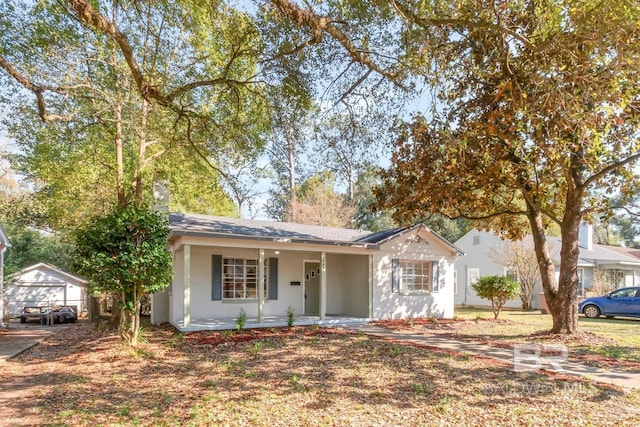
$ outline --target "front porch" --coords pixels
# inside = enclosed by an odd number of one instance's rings
[[[367,318],[337,315],[326,315],[323,320],[318,316],[295,315],[293,326],[307,326],[316,325],[324,327],[336,327],[346,325],[366,324],[373,319]],[[186,327],[183,321],[170,323],[181,332],[190,332],[208,330],[232,330],[237,328],[235,318],[197,318],[191,320]],[[248,317],[243,329],[261,328],[282,327],[287,327],[287,316],[265,316],[261,323],[257,317]]]

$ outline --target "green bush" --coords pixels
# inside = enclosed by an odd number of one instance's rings
[[[477,295],[481,298],[490,300],[492,305],[492,309],[494,313],[494,319],[497,319],[505,303],[519,295],[520,288],[518,282],[511,278],[506,276],[487,276],[479,278],[472,286]]]
[[[290,327],[292,327],[294,323],[294,310],[290,305],[287,310],[287,325]]]
[[[137,344],[140,328],[140,308],[143,298],[155,292],[160,292],[169,286],[173,275],[172,257],[167,245],[169,229],[168,222],[162,215],[151,210],[147,207],[132,204],[122,207],[117,207],[104,216],[96,216],[83,228],[75,232],[74,270],[89,280],[89,288],[92,294],[107,294],[112,296],[121,310],[119,329],[121,337],[129,342],[133,347]]]
[[[247,315],[244,309],[240,309],[240,311],[236,319],[236,328],[238,332],[242,332],[245,326],[247,318]]]

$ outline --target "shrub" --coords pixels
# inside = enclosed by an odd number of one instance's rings
[[[167,248],[168,228],[168,221],[161,215],[153,211],[148,206],[132,204],[116,208],[104,216],[96,216],[83,228],[76,230],[75,236],[74,270],[89,280],[90,291],[94,294],[111,294],[121,311],[119,328],[121,337],[134,347],[137,343],[140,331],[140,309],[143,299],[152,293],[162,291],[170,284],[173,275],[172,256]]]
[[[290,305],[287,310],[287,324],[289,327],[293,326],[294,322],[294,310]]]
[[[511,278],[506,276],[486,276],[479,279],[472,286],[477,295],[481,298],[490,300],[495,319],[497,319],[504,305],[507,301],[515,298],[519,294],[520,288],[518,282]]]
[[[236,327],[238,332],[242,332],[246,323],[247,317],[247,315],[244,309],[240,309],[240,311],[236,319]]]

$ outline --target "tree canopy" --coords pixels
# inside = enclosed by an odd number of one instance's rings
[[[484,227],[495,229],[510,238],[522,237],[528,229],[532,234],[545,293],[554,321],[554,332],[574,332],[577,326],[576,297],[577,288],[578,230],[580,222],[610,209],[604,194],[631,195],[639,180],[633,168],[640,156],[637,142],[640,113],[639,73],[640,45],[639,9],[635,3],[547,2],[541,8],[534,2],[513,2],[495,3],[490,8],[482,2],[465,2],[448,7],[405,9],[410,34],[437,35],[441,41],[437,47],[422,38],[429,56],[423,62],[439,72],[431,80],[438,85],[441,103],[429,118],[419,117],[398,127],[398,138],[392,166],[385,175],[385,189],[378,193],[382,206],[395,208],[398,218],[410,218],[425,212],[437,212],[447,216],[483,220]],[[550,223],[560,224],[562,241],[560,275],[557,282],[545,235],[545,226]]]
[[[397,127],[397,148],[382,188],[378,193],[381,208],[395,209],[396,218],[405,222],[429,214],[483,220],[483,226],[513,238],[532,233],[545,294],[554,320],[553,332],[571,333],[577,329],[577,271],[579,222],[610,210],[606,195],[616,194],[624,204],[640,183],[634,167],[640,155],[637,142],[640,99],[638,93],[640,10],[637,2],[559,1],[498,1],[470,0],[443,2],[397,0],[392,2],[322,2],[314,5],[287,0],[271,1],[284,16],[314,34],[330,37],[342,46],[347,58],[372,74],[387,78],[405,87],[414,82],[424,85],[431,96],[421,115]],[[544,229],[553,222],[559,226],[563,243],[559,281],[555,276]],[[362,27],[369,29],[370,37],[363,37]],[[367,21],[365,16],[376,16],[380,19]]]
[[[133,4],[107,1],[97,3],[76,0],[61,2],[6,2],[1,7],[2,46],[0,50],[0,77],[8,89],[0,97],[9,108],[5,124],[24,152],[21,170],[35,180],[44,199],[50,201],[51,222],[73,229],[92,211],[107,212],[115,202],[121,205],[150,199],[150,185],[153,180],[166,179],[173,194],[174,207],[205,213],[229,214],[234,211],[219,183],[223,172],[212,163],[210,154],[224,147],[234,146],[240,149],[261,146],[265,106],[261,92],[262,83],[256,77],[260,38],[254,23],[245,13],[217,2],[141,2]]]

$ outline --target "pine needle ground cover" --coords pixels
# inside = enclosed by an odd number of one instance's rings
[[[390,342],[347,331],[312,328],[288,328],[245,332],[247,338],[232,332],[206,332],[184,335],[167,328],[148,328],[142,333],[145,340],[136,351],[124,347],[115,333],[100,331],[87,324],[77,324],[55,334],[25,353],[4,364],[0,370],[0,414],[4,425],[111,425],[174,426],[249,425],[254,426],[493,425],[539,426],[590,425],[635,426],[640,416],[640,397],[638,393],[599,385],[569,377],[535,372],[515,373],[510,365],[482,358]]]

